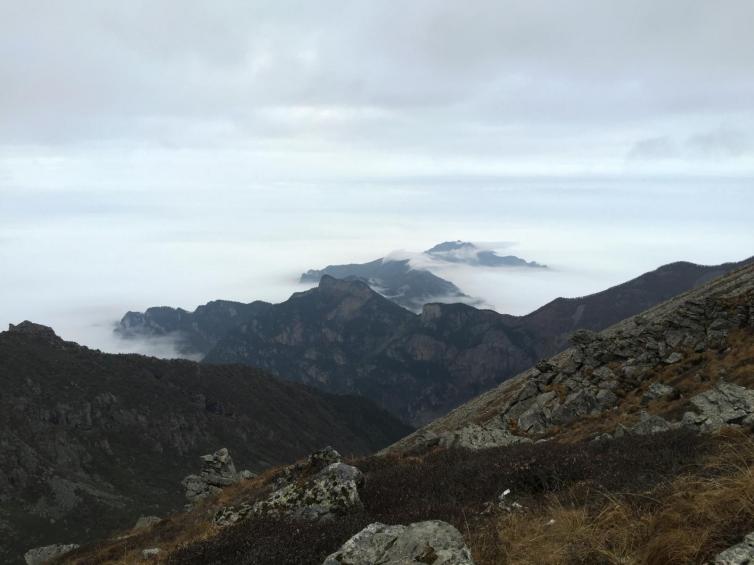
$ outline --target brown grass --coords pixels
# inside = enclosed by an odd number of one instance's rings
[[[723,549],[740,541],[746,533],[754,529],[754,441],[748,436],[733,434],[727,437],[721,436],[722,450],[708,459],[703,468],[642,493],[596,493],[596,506],[570,503],[568,492],[548,495],[540,506],[517,513],[501,515],[495,523],[488,524],[489,531],[475,535],[471,540],[482,540],[485,545],[475,547],[479,565],[507,564],[528,565],[559,565],[583,563],[670,565],[704,562]],[[504,550],[490,551],[489,536],[497,536]]]

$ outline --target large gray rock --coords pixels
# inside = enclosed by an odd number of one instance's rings
[[[182,484],[186,490],[185,497],[192,503],[218,492],[224,487],[241,481],[229,452],[226,448],[222,448],[214,453],[201,456],[202,468],[199,474],[189,475],[183,479]]]
[[[255,514],[261,515],[284,516],[309,521],[327,520],[363,507],[357,489],[363,485],[363,475],[357,468],[338,462],[329,465],[308,479],[292,482],[272,492],[269,496],[253,505],[252,510]]]
[[[24,554],[24,558],[27,565],[42,565],[52,560],[62,556],[78,548],[80,546],[76,544],[54,544],[50,545],[31,549]]]
[[[647,435],[669,431],[674,428],[673,424],[661,417],[656,415],[651,415],[646,412],[642,412],[640,416],[640,421],[630,429],[630,433],[636,435]]]
[[[750,533],[745,537],[744,541],[725,550],[717,555],[713,561],[713,565],[751,565],[754,561],[754,533]]]
[[[435,565],[474,565],[473,558],[459,531],[451,525],[441,521],[427,521],[411,524],[409,526],[397,525],[392,526],[379,523],[372,523],[348,540],[339,550],[325,559],[323,565],[407,565],[423,563]]]
[[[720,429],[723,425],[736,424],[750,425],[754,423],[754,390],[722,381],[714,387],[693,397],[690,402],[698,414],[698,423],[706,432]]]

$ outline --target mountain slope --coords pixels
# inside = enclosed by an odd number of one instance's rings
[[[734,268],[736,264],[708,267],[677,262],[597,294],[577,299],[557,299],[526,317],[509,316],[460,304],[428,304],[418,316],[402,310],[358,281],[340,281],[323,276],[319,288],[294,295],[289,301],[270,307],[264,314],[228,333],[206,356],[206,362],[238,362],[266,368],[285,378],[314,385],[324,390],[364,395],[415,426],[426,423],[565,347],[572,332],[581,328],[601,329],[624,317],[637,313],[667,298],[669,292],[688,290],[705,278]]]
[[[0,562],[9,563],[28,547],[64,541],[80,542],[99,537],[117,525],[135,521],[140,514],[162,514],[183,505],[180,480],[197,466],[198,456],[228,446],[239,465],[256,470],[291,460],[330,443],[345,453],[367,453],[382,447],[410,430],[363,398],[331,396],[294,383],[276,380],[260,370],[239,366],[202,365],[187,361],[168,361],[134,355],[107,355],[58,338],[51,329],[26,322],[0,334],[0,502]]]
[[[684,293],[598,333],[580,329],[572,338],[573,346],[461,406],[392,446],[390,452],[405,452],[445,443],[483,441],[510,443],[546,438],[585,438],[633,432],[639,434],[680,428],[714,430],[727,423],[754,424],[754,394],[746,391],[754,385],[754,265],[750,264]]]
[[[248,304],[222,300],[216,300],[196,308],[192,313],[180,308],[165,307],[149,307],[144,313],[128,311],[113,331],[120,337],[126,339],[168,339],[179,354],[187,356],[203,356],[231,329],[239,323],[265,311],[271,304],[261,301],[256,301]]]

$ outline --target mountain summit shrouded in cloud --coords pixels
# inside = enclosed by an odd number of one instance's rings
[[[494,250],[481,249],[473,243],[456,240],[441,243],[423,252],[434,259],[454,263],[461,263],[472,266],[497,267],[523,267],[546,268],[546,266],[533,261],[527,261],[519,257],[511,255],[503,256],[498,255]]]
[[[495,251],[481,248],[472,243],[459,241],[441,243],[422,253],[394,252],[385,257],[365,263],[355,264],[330,265],[322,269],[311,269],[301,275],[300,283],[318,283],[324,275],[345,279],[349,278],[362,280],[377,292],[406,308],[417,311],[430,302],[460,302],[479,306],[484,304],[484,297],[474,298],[467,295],[453,283],[440,277],[433,269],[449,264],[473,267],[545,267],[535,262],[530,262],[515,256],[498,256]]]

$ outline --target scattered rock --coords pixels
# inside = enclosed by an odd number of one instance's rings
[[[141,516],[136,523],[132,529],[135,530],[145,529],[162,521],[162,519],[156,516]]]
[[[662,417],[655,415],[651,415],[646,412],[642,412],[640,416],[640,421],[630,429],[630,433],[636,435],[646,435],[664,432],[673,429],[673,425]]]
[[[676,396],[678,391],[673,387],[662,383],[656,382],[651,385],[642,397],[642,403],[646,404],[652,401],[663,399],[670,399]]]
[[[683,355],[677,351],[673,351],[665,360],[664,362],[667,364],[674,364],[679,362],[683,359]]]
[[[425,521],[404,526],[396,525],[391,526],[379,523],[372,523],[348,540],[339,550],[325,559],[323,565],[363,565],[379,563],[386,565],[405,565],[415,563],[425,563],[435,565],[473,565],[473,560],[460,532],[451,525],[441,521]]]
[[[78,544],[54,544],[52,545],[44,546],[31,549],[24,554],[24,558],[27,565],[42,565],[52,560],[60,557],[80,547]]]
[[[142,558],[145,560],[150,560],[158,558],[159,554],[161,553],[161,549],[157,548],[142,549]]]
[[[713,561],[713,565],[748,565],[754,562],[754,533],[750,533],[745,537],[744,541],[725,550],[717,555]]]
[[[238,473],[240,481],[241,480],[250,480],[259,476],[255,473],[254,473],[249,470],[243,470]]]

